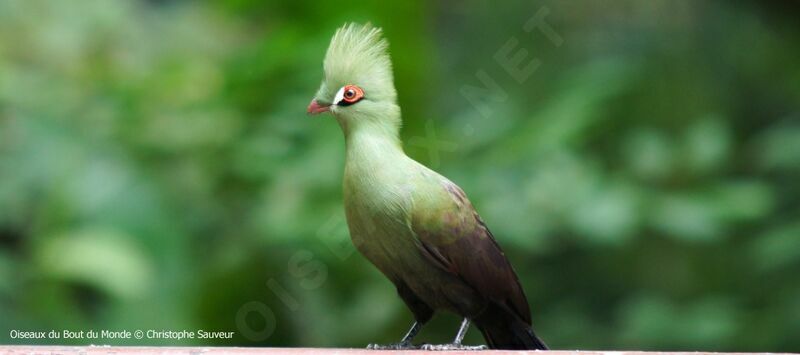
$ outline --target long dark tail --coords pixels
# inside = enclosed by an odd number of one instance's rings
[[[523,349],[530,350],[536,349],[543,350],[548,350],[547,346],[536,336],[531,326],[526,323],[515,314],[511,312],[504,307],[496,305],[490,305],[487,310],[473,320],[475,324],[481,331],[488,345],[492,349],[523,350]]]

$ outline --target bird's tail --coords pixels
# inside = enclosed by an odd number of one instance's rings
[[[522,349],[532,350],[536,349],[543,350],[548,350],[547,346],[535,334],[531,326],[522,320],[515,314],[504,307],[497,305],[490,305],[481,315],[473,320],[482,333],[490,349],[524,350]]]

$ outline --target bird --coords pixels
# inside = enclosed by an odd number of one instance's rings
[[[413,314],[415,322],[399,343],[385,345],[369,344],[370,349],[415,349],[412,340],[437,311],[454,313],[464,318],[452,343],[436,345],[424,344],[422,349],[467,350],[486,347],[469,347],[461,343],[471,323],[476,325],[491,349],[548,349],[532,330],[529,306],[518,277],[506,256],[462,189],[446,178],[406,155],[400,141],[401,112],[397,99],[387,41],[379,28],[369,24],[348,23],[337,29],[331,40],[323,61],[323,81],[307,108],[307,114],[331,113],[343,131],[346,149],[343,183],[343,197],[346,219],[351,239],[357,250],[394,284],[398,294]]]

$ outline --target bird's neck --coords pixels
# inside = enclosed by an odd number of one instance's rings
[[[346,151],[345,169],[344,174],[345,193],[363,197],[369,195],[375,200],[383,200],[386,196],[381,192],[370,195],[369,191],[376,187],[383,189],[393,185],[392,181],[402,175],[406,163],[408,159],[403,150],[399,137],[399,126],[380,124],[384,122],[370,121],[365,119],[352,126],[345,129]]]
[[[384,128],[370,127],[361,126],[357,129],[351,130],[346,135],[346,154],[343,183],[346,205],[359,204],[366,204],[367,209],[386,212],[387,206],[395,206],[394,200],[401,194],[395,190],[403,184],[397,182],[404,177],[408,170],[407,166],[409,159],[404,152],[396,132],[388,131]]]
[[[361,122],[358,127],[354,127],[345,130],[345,136],[347,156],[348,162],[355,161],[363,161],[390,160],[401,156],[405,156],[399,136],[399,127],[375,124],[371,123]]]

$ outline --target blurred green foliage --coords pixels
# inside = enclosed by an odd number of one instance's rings
[[[537,332],[554,348],[755,351],[798,351],[800,347],[800,31],[796,1],[505,2],[407,1],[362,3],[236,0],[206,3],[183,1],[11,1],[0,1],[0,343],[31,342],[10,338],[9,329],[210,330],[237,331],[232,340],[49,340],[44,343],[183,344],[262,346],[354,346],[398,340],[412,319],[390,284],[350,246],[341,205],[343,138],[331,117],[306,117],[304,110],[320,82],[323,53],[335,28],[350,20],[382,25],[391,44],[408,154],[450,177],[468,193],[516,267],[528,295]],[[518,84],[493,57],[512,38],[541,64],[529,79]],[[464,85],[479,86],[476,71],[485,71],[509,96],[504,100],[487,97],[488,118],[459,93]],[[459,319],[444,314],[421,333],[420,341],[444,342],[454,335]],[[546,20],[564,41],[558,47],[539,31],[525,32],[522,25],[543,7],[549,10]],[[483,341],[474,329],[467,341]]]

